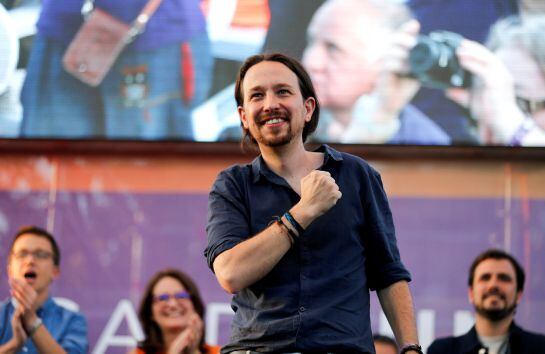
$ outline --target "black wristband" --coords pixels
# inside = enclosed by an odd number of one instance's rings
[[[300,236],[305,231],[302,226],[298,223],[289,211],[287,211],[284,215],[284,216],[290,223],[295,229]]]
[[[422,348],[420,345],[416,344],[408,344],[401,348],[400,353],[400,354],[404,354],[410,351],[415,351],[420,354],[423,354]]]
[[[291,246],[292,245],[295,243],[296,234],[286,225],[285,225],[281,218],[281,217],[276,216],[276,222],[280,227],[285,229],[287,231]]]

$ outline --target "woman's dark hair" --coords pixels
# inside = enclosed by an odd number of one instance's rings
[[[244,103],[243,88],[243,81],[249,69],[255,65],[265,61],[269,61],[281,63],[291,70],[297,77],[300,90],[304,101],[311,96],[315,101],[315,108],[310,121],[305,124],[302,134],[303,142],[306,142],[307,137],[315,131],[319,120],[320,108],[315,89],[309,75],[301,64],[296,60],[280,53],[271,53],[269,54],[260,54],[249,57],[243,64],[240,69],[237,76],[235,86],[235,97],[237,106],[241,107]],[[243,147],[256,147],[257,143],[248,130],[241,124],[243,131],[243,135],[241,143]]]
[[[145,339],[137,345],[141,349],[147,354],[155,354],[165,350],[163,340],[162,331],[154,320],[152,315],[153,297],[153,290],[157,283],[163,278],[170,277],[179,281],[190,295],[190,299],[197,314],[204,320],[204,314],[205,310],[203,302],[198,289],[195,283],[188,275],[181,271],[173,268],[168,268],[158,272],[151,278],[146,287],[139,308],[138,314],[144,333]],[[203,326],[203,331],[199,348],[204,353],[204,339],[205,335]]]

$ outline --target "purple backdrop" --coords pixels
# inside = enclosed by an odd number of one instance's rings
[[[48,216],[62,251],[61,276],[53,286],[53,295],[69,298],[77,303],[88,319],[92,353],[124,353],[123,340],[116,342],[111,336],[103,338],[102,347],[98,346],[99,337],[106,332],[107,323],[113,325],[116,308],[124,321],[113,332],[118,337],[134,334],[130,324],[135,319],[123,311],[120,300],[128,299],[136,309],[143,286],[149,277],[159,269],[169,266],[181,268],[194,276],[208,305],[209,316],[207,323],[208,339],[223,344],[227,339],[230,316],[224,312],[230,297],[219,287],[202,254],[206,241],[204,228],[207,209],[207,194],[78,193],[59,192],[53,206],[47,193],[34,192],[20,193],[9,191],[0,193],[0,256],[6,260],[8,245],[15,230],[22,225],[33,224],[46,226]],[[544,261],[545,200],[533,200],[523,203],[515,199],[507,207],[502,199],[463,199],[391,198],[403,260],[413,275],[412,289],[419,318],[419,329],[425,346],[435,336],[449,335],[466,326],[468,320],[459,322],[456,330],[455,318],[467,316],[468,310],[466,279],[468,266],[477,253],[488,247],[508,248],[521,262],[528,272],[528,281],[522,304],[518,310],[517,321],[524,326],[545,333],[545,297]],[[385,332],[385,328],[375,300],[372,315],[374,330]],[[8,296],[7,282],[1,281],[0,294],[3,298]],[[6,278],[4,266],[1,277]]]

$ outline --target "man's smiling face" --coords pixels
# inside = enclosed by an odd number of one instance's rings
[[[303,99],[296,74],[282,63],[271,61],[263,61],[251,67],[246,74],[242,85],[244,102],[243,106],[238,108],[241,121],[244,127],[249,130],[253,138],[261,145],[274,147],[285,145],[296,139],[302,139],[302,132],[305,124],[311,120],[314,104],[313,98]]]
[[[499,321],[514,313],[516,307],[520,300],[522,293],[517,291],[516,274],[514,267],[508,259],[484,259],[475,269],[473,283],[468,292],[470,301],[474,306],[478,314],[492,321]]]

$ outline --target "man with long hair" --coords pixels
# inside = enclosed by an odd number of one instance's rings
[[[369,290],[377,290],[380,301],[404,353],[420,353],[408,283],[410,276],[400,260],[392,217],[379,174],[362,159],[333,149],[324,145],[313,151],[306,150],[304,143],[317,126],[319,117],[319,105],[313,85],[306,71],[299,62],[281,54],[268,54],[249,57],[240,69],[235,86],[235,94],[245,143],[258,148],[260,155],[251,164],[234,166],[220,173],[210,192],[207,230],[208,242],[205,255],[221,286],[233,295],[232,306],[235,311],[230,344],[222,348],[222,353],[374,353],[369,314],[370,299]]]

